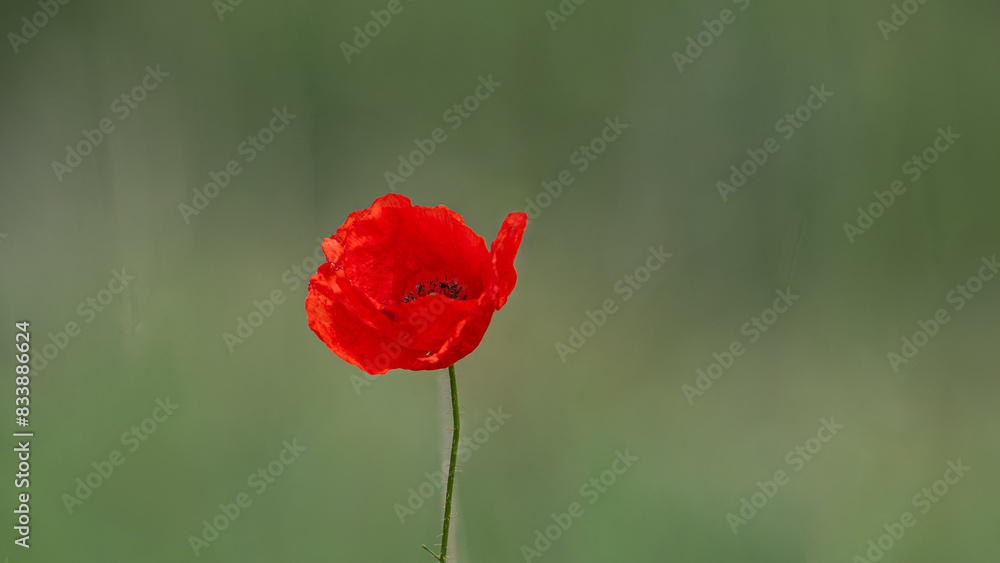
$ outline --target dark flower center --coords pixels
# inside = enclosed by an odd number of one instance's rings
[[[464,293],[464,287],[458,284],[454,279],[441,281],[437,278],[432,281],[417,283],[413,291],[411,291],[403,297],[402,302],[405,303],[427,295],[438,294],[453,299],[465,300],[467,296]]]

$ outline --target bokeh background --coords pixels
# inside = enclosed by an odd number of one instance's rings
[[[318,237],[330,236],[348,215],[393,190],[421,205],[448,205],[490,242],[507,212],[524,210],[563,169],[575,178],[529,225],[516,261],[520,282],[477,350],[458,364],[464,435],[483,440],[460,467],[454,556],[461,562],[747,561],[794,562],[858,561],[905,511],[917,519],[880,559],[919,563],[996,561],[1000,419],[997,350],[1000,279],[986,282],[960,312],[946,297],[1000,250],[997,178],[998,68],[997,3],[928,1],[885,39],[877,21],[893,18],[893,2],[539,2],[408,2],[349,63],[342,48],[388,3],[149,1],[68,2],[25,43],[8,38],[1,54],[0,314],[6,371],[14,371],[14,321],[30,320],[36,366],[46,344],[65,344],[31,379],[31,549],[14,546],[13,437],[4,455],[5,561],[211,561],[366,562],[430,561],[419,545],[437,541],[443,501],[438,491],[402,519],[399,510],[439,466],[449,438],[444,371],[369,376],[336,358],[308,329],[302,304],[307,290],[294,268],[312,268]],[[724,202],[716,186],[770,136],[781,144],[764,166]],[[440,126],[449,136],[405,182],[389,187],[383,174]],[[952,319],[897,372],[886,358],[942,307]],[[850,241],[843,228],[898,178],[909,187],[867,231]],[[106,117],[116,128],[60,182],[52,166]],[[688,402],[683,390],[737,339],[747,350],[701,395]],[[753,344],[741,328],[789,287],[800,299]],[[915,182],[901,168],[949,126],[961,137]],[[564,362],[556,348],[609,298],[620,308]],[[791,477],[735,534],[728,518],[780,469]],[[231,159],[243,169],[197,216],[179,211]],[[786,141],[774,125],[823,85],[834,94]],[[295,117],[251,163],[238,147],[284,107]],[[277,289],[286,300],[232,351],[223,338]],[[583,172],[570,159],[617,117],[629,127]],[[924,515],[913,501],[957,460],[972,468]],[[736,18],[680,72],[674,56],[728,8]],[[243,492],[253,501],[197,555],[190,541]],[[661,246],[673,256],[626,300],[614,287]],[[455,130],[444,114],[490,76],[501,85]],[[808,443],[830,416],[844,428],[796,472],[786,453]],[[260,493],[247,480],[294,440],[305,449]],[[169,74],[123,120],[111,104],[143,82],[147,65]],[[121,439],[167,399],[180,406],[133,450]],[[78,505],[65,499],[117,449],[125,461]],[[19,34],[40,3],[3,1],[0,32]],[[627,451],[638,459],[595,499],[585,486]],[[576,501],[584,513],[550,545],[537,537]],[[14,432],[13,377],[0,387],[6,427]],[[100,293],[121,270],[135,278],[121,294]],[[492,408],[510,416],[496,432],[482,431]],[[81,330],[66,342],[60,333],[70,321]],[[113,296],[100,312],[85,303]]]

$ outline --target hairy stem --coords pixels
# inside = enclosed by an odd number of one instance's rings
[[[453,365],[448,367],[449,373],[454,427],[453,431],[452,442],[443,521],[443,527],[441,547],[441,555],[437,555],[425,545],[421,546],[442,563],[447,562],[447,555],[451,518],[456,465],[460,434],[460,417],[455,366]]]

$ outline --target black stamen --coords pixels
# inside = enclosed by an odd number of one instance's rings
[[[439,278],[435,278],[433,281],[416,283],[413,291],[406,293],[401,302],[405,303],[424,296],[434,294],[439,294],[452,299],[459,299],[464,300],[468,297],[463,293],[464,287],[458,284],[456,280],[452,278],[443,282]]]

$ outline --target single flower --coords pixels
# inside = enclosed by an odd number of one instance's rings
[[[353,212],[331,238],[325,239],[322,247],[327,260],[310,279],[308,295],[305,304],[310,328],[337,356],[375,376],[391,369],[432,370],[450,367],[479,345],[495,312],[505,304],[517,281],[513,263],[528,219],[523,212],[509,213],[488,251],[484,240],[467,226],[460,215],[443,206],[431,207],[413,206],[408,198],[393,193],[376,199],[370,208]]]

